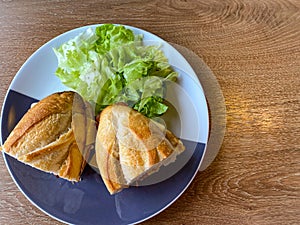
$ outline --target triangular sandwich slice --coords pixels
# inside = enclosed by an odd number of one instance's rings
[[[114,194],[131,185],[136,182],[141,180],[147,177],[151,174],[159,170],[160,166],[168,164],[175,161],[177,156],[185,150],[183,143],[173,134],[163,126],[125,105],[117,104],[105,108],[101,113],[100,117],[95,146],[97,163],[103,180],[110,194]]]
[[[25,114],[10,134],[2,147],[3,151],[20,161],[33,167],[46,172],[54,174],[67,180],[76,182],[80,180],[81,174],[86,164],[83,154],[87,154],[86,150],[87,145],[85,137],[75,139],[74,129],[74,123],[79,130],[85,130],[86,112],[89,107],[78,95],[71,91],[64,91],[66,92],[54,93],[33,105]],[[76,103],[76,111],[74,111],[74,102],[76,98]],[[76,123],[73,122],[74,118],[76,118]]]

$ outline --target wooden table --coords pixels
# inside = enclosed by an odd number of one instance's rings
[[[300,75],[300,0],[230,1],[209,0],[193,1],[183,0],[165,1],[98,1],[94,0],[84,1],[38,1],[0,1],[0,85],[0,104],[2,105],[7,90],[17,71],[28,57],[40,46],[61,33],[80,26],[99,23],[116,23],[132,25],[149,31],[160,36],[167,41],[178,44],[190,49],[204,60],[214,73],[224,94],[227,112],[227,127],[223,144],[216,159],[205,171],[198,173],[195,179],[184,194],[167,209],[143,224],[299,224],[300,216]],[[40,211],[23,196],[12,180],[0,156],[0,224],[61,224]]]

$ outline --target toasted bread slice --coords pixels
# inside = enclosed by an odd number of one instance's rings
[[[160,125],[127,106],[121,105],[115,105],[107,107],[101,112],[95,147],[96,153],[96,158],[99,169],[104,182],[110,194],[116,193],[125,188],[159,170],[160,165],[166,165],[174,161],[177,155],[184,151],[185,147],[180,140],[163,126]]]
[[[20,161],[31,166],[43,171],[55,174],[62,178],[76,182],[80,180],[80,176],[85,166],[86,161],[82,154],[86,154],[86,138],[81,139],[75,138],[75,127],[81,126],[77,130],[84,130],[86,125],[81,122],[86,119],[85,112],[89,105],[86,103],[72,91],[64,91],[66,92],[55,93],[41,100],[28,110],[10,134],[2,147],[3,151]],[[79,112],[74,114],[74,101],[76,95],[76,108]],[[79,117],[81,121],[74,123],[73,118]]]

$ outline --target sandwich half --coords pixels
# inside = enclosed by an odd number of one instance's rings
[[[101,113],[99,123],[96,139],[95,147],[97,164],[103,180],[110,194],[114,194],[131,185],[135,182],[142,180],[151,174],[159,170],[162,165],[167,165],[176,160],[176,156],[185,150],[183,143],[173,134],[163,126],[144,116],[138,112],[125,105],[120,105],[116,104],[105,108]]]
[[[86,112],[89,112],[90,106],[80,98],[80,96],[71,91],[64,91],[66,92],[55,93],[43,99],[31,107],[25,114],[10,134],[2,147],[3,151],[18,160],[35,168],[58,176],[67,180],[76,182],[80,180],[81,174],[86,164],[85,156],[87,157],[89,145],[85,136],[76,139],[75,129],[81,131],[86,129],[87,120]]]

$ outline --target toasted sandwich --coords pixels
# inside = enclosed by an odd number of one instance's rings
[[[183,152],[185,148],[182,142],[172,133],[163,126],[127,106],[116,104],[105,108],[100,115],[99,124],[96,139],[95,148],[97,164],[103,180],[110,194],[114,194],[128,187],[134,183],[147,177],[151,174],[159,170],[162,165],[167,165],[176,160],[176,156]]]
[[[79,135],[77,133],[86,130],[87,126],[91,126],[93,122],[87,114],[91,112],[89,104],[82,100],[80,96],[71,91],[64,91],[66,92],[55,93],[43,99],[35,104],[25,114],[10,134],[1,149],[6,153],[20,161],[42,171],[54,174],[60,177],[73,182],[78,182],[86,164],[85,156],[86,158],[92,141],[84,134]]]

